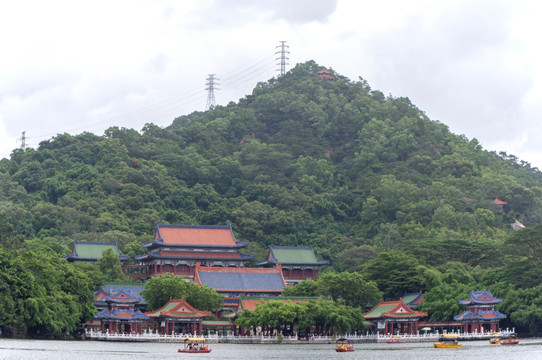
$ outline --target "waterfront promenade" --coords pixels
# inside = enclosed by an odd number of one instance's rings
[[[267,336],[261,335],[251,335],[247,336],[233,335],[218,335],[214,334],[202,336],[210,343],[228,343],[251,344],[271,344],[278,343],[297,344],[295,343],[304,344],[313,343],[318,344],[335,342],[336,337],[332,336],[311,336],[309,340],[301,339],[296,336],[284,336],[281,341],[276,335]],[[150,332],[143,332],[142,334],[120,333],[103,333],[100,331],[89,330],[85,332],[85,339],[103,341],[146,342],[167,342],[179,343],[186,337],[198,336],[193,334],[178,334],[166,335]],[[340,335],[350,339],[356,343],[377,343],[386,342],[392,338],[392,334],[352,334]],[[437,331],[433,333],[405,334],[400,336],[406,342],[430,342],[437,341],[440,335]],[[458,333],[460,341],[479,340],[488,340],[496,335],[488,332],[484,333],[476,333]]]

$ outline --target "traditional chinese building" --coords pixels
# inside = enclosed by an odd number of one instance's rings
[[[253,255],[244,254],[239,251],[249,244],[245,242],[238,242],[234,236],[231,225],[219,226],[187,225],[168,225],[158,222],[153,241],[142,246],[148,249],[148,253],[135,258],[141,265],[129,266],[131,271],[130,276],[145,278],[166,273],[170,273],[192,279],[195,272],[196,262],[202,266],[217,267],[243,267],[247,261],[253,259]],[[135,272],[137,266],[141,272]]]
[[[95,319],[100,321],[100,327],[102,332],[119,333],[136,333],[141,334],[143,329],[147,324],[149,317],[140,311],[136,306],[144,301],[139,294],[139,291],[132,292],[131,288],[118,288],[114,287],[107,289],[101,288],[96,294],[94,303],[103,308],[93,316]]]
[[[102,258],[103,251],[110,249],[118,256],[121,262],[130,260],[130,256],[120,255],[117,244],[116,242],[110,242],[106,243],[98,242],[82,242],[74,241],[72,253],[64,258],[71,262],[80,262],[95,263]]]
[[[322,79],[333,80],[334,80],[334,77],[332,76],[332,72],[324,68],[323,68],[319,71],[318,72],[318,77]]]
[[[463,332],[476,332],[497,331],[499,327],[499,321],[507,316],[493,309],[495,305],[502,302],[502,299],[497,299],[488,291],[472,291],[467,299],[458,302],[462,305],[466,305],[467,307],[466,311],[459,315],[454,316],[454,320],[462,322]]]
[[[161,308],[155,311],[147,312],[146,315],[156,321],[156,326],[159,330],[159,333],[169,335],[175,333],[195,334],[202,335],[202,319],[212,314],[208,311],[199,311],[192,306],[183,298],[179,300],[170,300]]]
[[[300,281],[308,279],[315,280],[319,274],[322,266],[329,264],[329,260],[321,260],[317,259],[311,246],[307,247],[271,246],[268,256],[266,261],[258,263],[255,265],[269,267],[271,266],[276,267],[278,263],[282,269],[283,276],[287,284],[294,284]]]
[[[238,308],[240,296],[269,297],[279,296],[286,285],[279,265],[275,268],[220,267],[205,267],[197,264],[194,278],[194,282],[199,285],[206,285],[213,289],[224,296],[224,307],[233,310]]]
[[[389,301],[385,302],[381,300],[372,310],[364,314],[365,319],[373,324],[369,326],[373,328],[373,330],[382,332],[386,334],[396,334],[400,333],[407,334],[416,334],[418,331],[418,323],[420,318],[428,316],[427,312],[422,312],[414,310],[405,304],[402,299],[395,301]]]

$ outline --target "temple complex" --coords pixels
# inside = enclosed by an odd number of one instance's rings
[[[488,291],[472,291],[467,299],[458,302],[462,305],[466,305],[467,309],[461,315],[454,316],[454,320],[462,322],[463,332],[472,332],[497,331],[499,327],[499,321],[507,316],[493,309],[495,305],[502,302],[502,299],[497,299]]]
[[[370,326],[376,331],[382,332],[385,334],[416,334],[418,331],[418,325],[419,319],[428,315],[428,313],[414,310],[405,304],[402,299],[395,301],[381,301],[371,310],[364,314],[365,319],[370,322]]]
[[[158,222],[153,241],[143,246],[149,250],[147,254],[135,258],[140,264],[125,267],[130,269],[130,278],[148,278],[152,276],[168,273],[182,276],[188,279],[193,279],[197,262],[200,266],[215,267],[243,267],[248,260],[254,259],[253,255],[244,254],[239,251],[249,244],[245,242],[238,242],[234,236],[231,225],[220,226],[186,225],[168,225]]]
[[[322,266],[329,264],[329,260],[320,260],[316,258],[312,246],[305,247],[271,246],[268,256],[266,261],[255,264],[258,266],[271,267],[281,266],[284,279],[288,285],[293,285],[300,281],[308,279],[313,280],[320,274],[320,270]]]

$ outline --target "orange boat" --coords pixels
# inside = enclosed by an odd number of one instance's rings
[[[205,344],[206,339],[205,338],[193,337],[188,337],[190,338],[185,338],[183,339],[184,343],[184,347],[179,349],[178,348],[178,352],[185,353],[210,353],[212,349]]]
[[[444,334],[439,337],[439,342],[433,343],[434,348],[461,348],[462,344],[458,342],[458,335],[454,334]]]
[[[350,340],[345,338],[338,338],[336,342],[336,346],[335,348],[336,352],[350,352],[354,351],[354,347]]]
[[[503,345],[517,345],[519,344],[519,340],[516,333],[504,333],[500,341],[500,344]]]

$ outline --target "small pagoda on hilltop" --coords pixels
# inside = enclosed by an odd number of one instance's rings
[[[414,310],[405,304],[401,297],[398,301],[381,301],[372,309],[364,314],[365,319],[371,322],[370,325],[374,330],[388,334],[416,334],[418,331],[418,323],[421,317],[426,317],[428,313]]]
[[[287,284],[295,284],[300,281],[308,279],[315,280],[320,273],[320,270],[322,266],[329,264],[329,260],[321,260],[316,258],[312,246],[305,247],[271,246],[268,256],[266,261],[254,264],[257,266],[272,267],[281,266],[284,278]]]
[[[135,257],[140,265],[129,265],[130,268],[141,268],[139,273],[131,272],[130,276],[144,278],[162,274],[170,273],[192,279],[194,275],[197,262],[202,266],[215,267],[243,267],[248,260],[254,259],[253,255],[244,254],[239,251],[248,245],[248,242],[238,242],[235,238],[230,224],[226,225],[168,225],[158,222],[153,241],[142,246],[149,250],[147,254]]]
[[[332,72],[324,68],[323,68],[319,71],[318,72],[318,77],[321,79],[334,80],[334,77],[332,76]]]
[[[454,320],[462,322],[463,332],[485,332],[489,331],[493,332],[498,330],[500,320],[505,318],[507,316],[493,309],[495,305],[502,302],[502,299],[497,299],[488,291],[472,291],[468,298],[464,300],[460,300],[459,304],[468,306],[467,307],[466,311],[459,315],[454,316]]]

